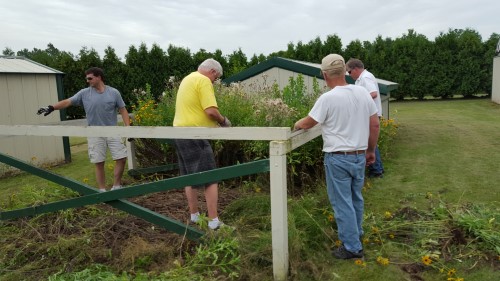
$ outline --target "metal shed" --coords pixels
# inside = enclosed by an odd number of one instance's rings
[[[64,97],[62,80],[64,73],[25,58],[17,56],[0,56],[0,100],[0,125],[33,125],[53,123],[59,123],[62,119],[60,114],[53,114],[45,117],[35,114],[39,107],[55,103]],[[37,165],[49,165],[66,161],[70,161],[69,144],[68,138],[56,137],[16,136],[0,136],[0,151],[18,159]],[[0,176],[6,170],[0,166]]]
[[[324,80],[320,73],[320,64],[288,59],[279,57],[275,57],[251,67],[239,73],[225,79],[221,82],[228,84],[237,82],[241,83],[242,87],[248,92],[255,91],[264,87],[269,87],[276,83],[281,91],[289,82],[289,78],[292,77],[296,78],[300,73],[303,77],[308,92],[313,93],[313,82],[314,78]],[[390,92],[398,88],[398,83],[376,78],[378,83],[381,95],[382,109],[384,118],[389,119],[389,104]],[[354,80],[350,76],[346,76],[347,82],[353,84]],[[323,86],[325,91],[328,89],[321,82],[319,86]]]

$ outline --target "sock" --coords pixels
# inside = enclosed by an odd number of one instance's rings
[[[191,221],[196,223],[197,221],[198,223],[200,213],[199,212],[195,212],[197,213],[191,214]]]

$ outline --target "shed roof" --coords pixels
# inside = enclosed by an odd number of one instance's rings
[[[13,73],[17,74],[21,73],[34,74],[65,74],[62,72],[54,69],[38,63],[21,56],[0,56],[0,73]]]
[[[257,75],[269,69],[276,67],[317,78],[323,80],[323,78],[320,72],[320,64],[301,61],[278,57],[274,57],[261,63],[253,66],[243,71],[225,79],[222,82],[227,84],[235,82],[240,82]],[[376,78],[380,88],[380,92],[384,94],[389,92],[398,88],[398,83]],[[347,81],[353,85],[354,81],[350,76],[346,76]]]

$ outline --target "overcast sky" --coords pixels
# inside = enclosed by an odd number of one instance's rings
[[[2,0],[0,7],[0,47],[2,52],[7,46],[16,52],[22,49],[46,49],[48,43],[52,43],[57,49],[77,54],[84,47],[95,49],[102,57],[107,46],[112,46],[122,60],[132,44],[137,47],[143,42],[150,48],[156,42],[165,52],[170,44],[190,49],[193,54],[202,48],[211,53],[220,48],[225,56],[240,48],[249,58],[254,54],[267,54],[286,49],[288,43],[308,42],[319,36],[323,42],[328,35],[335,34],[341,38],[343,46],[356,39],[372,42],[378,35],[395,39],[407,33],[408,29],[412,29],[432,40],[442,32],[447,33],[449,28],[458,29],[470,28],[479,32],[485,42],[493,32],[500,33],[500,0],[475,1],[455,0],[361,0],[354,1],[284,0],[214,0],[210,1],[194,0],[144,0],[138,1],[118,0],[85,1],[61,0]]]

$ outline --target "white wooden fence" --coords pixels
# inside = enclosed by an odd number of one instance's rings
[[[139,127],[107,126],[103,127],[93,126],[75,126],[75,121],[64,121],[55,125],[0,125],[0,136],[68,136],[91,137],[111,137],[144,138],[179,139],[209,139],[232,140],[253,140],[270,141],[269,151],[270,169],[270,186],[271,208],[273,267],[274,280],[286,280],[288,273],[289,254],[288,249],[287,183],[286,154],[298,147],[317,137],[322,133],[319,126],[306,130],[293,131],[287,127],[242,127],[220,128],[178,127]],[[129,159],[131,163],[133,166],[133,159]],[[129,158],[134,157],[130,153]]]

